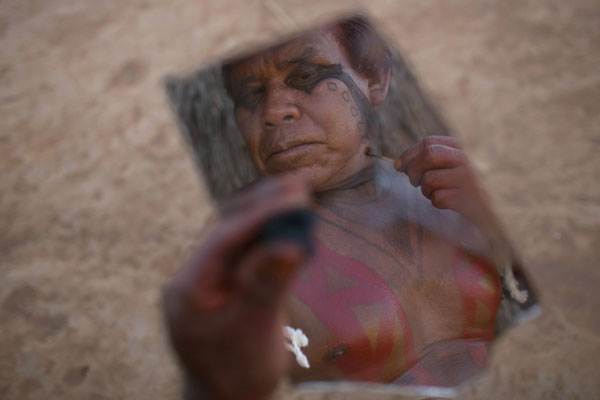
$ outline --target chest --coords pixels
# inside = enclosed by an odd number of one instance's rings
[[[429,344],[458,337],[473,337],[490,335],[493,330],[493,321],[499,298],[496,274],[484,263],[470,258],[453,246],[414,224],[385,226],[380,229],[366,229],[334,220],[321,220],[315,255],[301,273],[293,289],[294,298],[291,309],[291,323],[302,328],[309,338],[310,344],[305,351],[311,364],[311,373],[335,379],[348,379],[374,381],[388,381],[399,375],[418,360],[423,349]]]

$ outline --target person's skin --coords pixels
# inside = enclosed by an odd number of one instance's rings
[[[493,318],[499,295],[496,272],[488,264],[467,254],[485,254],[470,223],[487,232],[494,224],[459,144],[451,137],[430,137],[407,150],[392,164],[384,165],[365,155],[365,148],[378,149],[366,131],[364,99],[374,108],[385,100],[389,82],[389,70],[365,77],[352,69],[343,49],[329,31],[319,31],[265,54],[237,63],[232,70],[235,86],[236,119],[258,171],[264,176],[288,176],[282,181],[275,179],[244,192],[191,264],[171,284],[166,293],[167,316],[173,344],[195,388],[202,387],[204,394],[233,398],[242,393],[247,397],[268,396],[285,371],[281,325],[284,319],[284,300],[293,275],[307,257],[302,249],[290,243],[275,243],[266,248],[252,244],[253,235],[268,218],[283,210],[309,205],[308,187],[317,193],[317,251],[302,270],[286,310],[292,326],[302,328],[311,341],[305,352],[312,366],[308,371],[294,365],[291,377],[295,380],[357,379],[404,383],[456,384],[477,371],[486,355],[478,350],[493,338]],[[382,198],[374,177],[378,174],[393,183]],[[490,293],[472,287],[472,281]]]
[[[310,193],[306,184],[296,178],[265,180],[230,203],[221,223],[213,229],[186,267],[182,269],[164,289],[164,306],[170,338],[185,371],[186,388],[185,397],[189,399],[211,398],[228,399],[250,398],[255,399],[268,398],[287,368],[288,354],[282,339],[282,326],[286,321],[283,299],[298,268],[306,259],[306,250],[301,244],[284,242],[255,243],[257,233],[269,218],[291,210],[310,207]]]
[[[331,35],[317,32],[312,35],[268,53],[236,64],[232,71],[237,88],[234,98],[236,106],[235,117],[246,142],[252,159],[260,175],[265,176],[278,175],[285,173],[306,179],[316,192],[329,189],[373,163],[364,153],[369,141],[366,136],[365,125],[355,98],[359,93],[374,106],[384,101],[388,89],[389,73],[380,75],[377,80],[368,81],[361,77],[351,68],[342,50]],[[344,69],[340,72],[331,67],[337,63]],[[343,82],[350,82],[350,87]]]

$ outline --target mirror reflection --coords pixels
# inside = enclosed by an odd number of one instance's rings
[[[168,79],[167,89],[175,111],[207,185],[223,215],[210,239],[227,251],[220,261],[202,254],[175,279],[179,290],[193,290],[212,305],[210,318],[228,313],[227,302],[239,295],[247,308],[237,324],[229,322],[238,335],[227,339],[239,343],[223,352],[239,351],[237,381],[250,382],[268,391],[265,375],[277,380],[282,369],[292,382],[329,381],[364,381],[397,385],[456,386],[479,374],[486,366],[494,340],[524,312],[535,304],[535,297],[488,204],[463,149],[424,94],[403,58],[377,33],[373,23],[362,15],[330,22],[273,47],[245,54],[186,77]],[[190,360],[178,337],[186,337],[186,324],[198,316],[184,313],[187,322],[178,322],[167,306],[171,336],[183,365],[200,375],[207,374],[202,360]],[[207,378],[198,378],[211,391],[225,390],[218,383],[218,366]],[[221,324],[209,325],[203,324],[223,338],[232,333]],[[288,364],[266,360],[281,346]],[[252,351],[243,341],[254,336],[271,340],[268,345],[256,340]],[[206,286],[189,288],[191,276],[202,276]],[[246,304],[253,302],[244,296],[257,296],[262,314]],[[247,369],[262,362],[263,374],[259,378]],[[198,328],[210,343],[210,333]],[[205,356],[228,358],[205,351]],[[277,338],[283,325],[284,338]]]

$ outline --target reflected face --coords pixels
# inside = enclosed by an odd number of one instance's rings
[[[329,189],[369,165],[373,161],[363,154],[368,143],[365,114],[372,107],[368,99],[368,81],[352,69],[343,49],[331,33],[326,31],[320,31],[237,63],[231,68],[232,95],[235,105],[235,118],[247,144],[254,164],[262,176],[286,173],[305,178],[317,191]]]

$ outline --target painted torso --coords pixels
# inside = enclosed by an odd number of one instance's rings
[[[496,270],[475,253],[482,252],[477,236],[462,224],[455,213],[438,211],[397,173],[391,190],[385,190],[377,196],[375,201],[362,201],[359,196],[345,196],[343,192],[323,197],[318,211],[315,253],[300,274],[294,287],[290,308],[290,324],[302,328],[309,338],[311,344],[303,350],[311,363],[311,369],[294,368],[292,380],[354,380],[411,384],[453,385],[454,381],[470,374],[485,364],[487,344],[493,340],[495,314],[500,300],[500,288]]]

